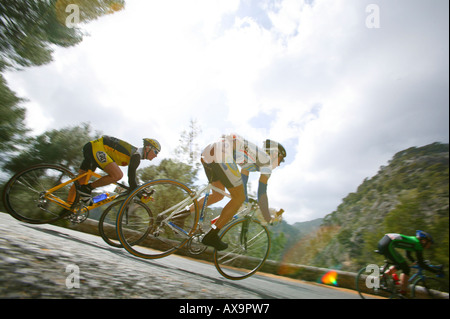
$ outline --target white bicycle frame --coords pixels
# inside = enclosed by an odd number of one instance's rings
[[[203,224],[208,199],[211,190],[215,191],[231,199],[231,195],[221,189],[216,187],[211,184],[209,184],[197,191],[191,194],[191,198],[187,198],[182,201],[160,213],[158,216],[164,215],[171,211],[173,212],[170,214],[163,220],[160,222],[167,224],[171,228],[177,233],[184,236],[189,237],[192,235],[183,229],[170,220],[178,213],[183,210],[189,208],[188,202],[192,200],[197,200],[202,194],[206,194],[204,200],[200,213],[199,219],[195,228],[196,230],[197,226]],[[251,210],[251,205],[246,205],[243,210],[242,210],[233,216],[232,220],[236,219],[238,215],[245,213]]]

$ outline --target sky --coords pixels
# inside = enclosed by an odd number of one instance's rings
[[[195,120],[202,131],[197,140],[201,148],[226,133],[235,132],[258,144],[267,138],[280,142],[287,150],[286,162],[272,172],[267,191],[271,208],[286,210],[285,221],[292,223],[321,218],[333,212],[348,194],[355,191],[365,178],[370,178],[398,152],[410,147],[449,141],[449,2],[445,0],[297,0],[126,0],[125,9],[80,27],[88,34],[78,46],[67,48],[55,47],[52,64],[5,73],[9,86],[20,96],[26,98],[27,124],[35,134],[88,121],[94,129],[140,146],[143,137],[157,138],[162,145],[162,151],[152,165],[165,158],[173,157],[182,131],[188,129],[190,120]],[[251,192],[256,192],[258,175],[253,172],[250,182]],[[200,171],[198,184],[207,183],[204,174]]]

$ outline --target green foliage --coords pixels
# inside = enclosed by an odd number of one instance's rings
[[[50,44],[69,46],[80,42],[82,38],[80,32],[74,28],[67,28],[65,25],[58,22],[55,5],[55,1],[38,1],[16,0],[8,2],[8,4],[0,4],[0,44],[0,58],[4,65],[16,67],[21,66],[43,65],[51,61],[52,50]]]
[[[287,241],[287,239],[284,233],[281,233],[277,235],[276,236],[269,231],[271,236],[271,248],[270,252],[269,259],[274,260],[278,260],[282,257]]]
[[[32,137],[28,138],[26,147],[8,160],[3,167],[5,169],[13,173],[17,172],[22,169],[35,164],[44,163],[57,163],[65,165],[75,172],[77,172],[83,158],[82,149],[83,145],[96,137],[91,132],[90,124],[82,124],[79,126],[69,127],[58,130],[54,130],[48,131],[36,137]]]
[[[22,100],[18,97],[7,86],[4,78],[0,73],[0,151],[3,155],[0,160],[0,161],[4,161],[6,152],[6,154],[16,150],[17,145],[22,144],[21,138],[27,131],[26,127],[24,123],[25,117],[25,109],[18,106]]]
[[[196,120],[191,118],[189,125],[189,129],[185,130],[181,133],[178,146],[175,151],[175,156],[178,161],[192,166],[197,170],[199,169],[201,165],[199,161],[200,155],[200,150],[199,146],[196,141],[197,137],[201,133],[201,129]]]
[[[19,69],[24,67],[39,66],[49,63],[52,59],[53,48],[57,46],[68,47],[78,44],[82,39],[83,33],[76,27],[66,27],[66,19],[71,13],[69,9],[66,13],[67,5],[72,4],[78,5],[80,13],[80,22],[88,22],[106,14],[121,10],[124,6],[124,0],[41,0],[37,1],[21,0],[0,1],[0,136],[0,150],[3,155],[1,161],[9,157],[10,153],[17,152],[20,147],[32,142],[32,147],[36,149],[38,141],[33,138],[29,139],[25,135],[28,131],[24,122],[25,118],[25,109],[19,105],[25,100],[17,97],[15,93],[8,88],[5,79],[1,73],[7,69]],[[21,162],[14,164],[10,160],[7,166],[9,170],[15,171],[21,164],[34,162],[37,158],[28,158],[23,151],[21,158],[15,158]],[[73,160],[65,158],[69,166],[74,161],[78,160],[79,156],[75,156]],[[50,153],[41,149],[38,153]],[[78,146],[75,140],[74,147]],[[62,156],[69,156],[69,153]]]
[[[183,130],[180,134],[179,144],[175,152],[176,159],[165,159],[161,161],[160,165],[147,167],[138,171],[138,176],[142,183],[143,182],[158,179],[171,179],[176,180],[184,184],[194,190],[194,185],[199,167],[198,162],[199,155],[198,146],[196,142],[197,137],[201,131],[201,129],[195,120],[191,119],[189,123],[189,130]]]
[[[138,170],[138,178],[143,182],[159,179],[171,179],[176,180],[182,183],[191,188],[195,187],[194,186],[196,171],[193,167],[187,164],[183,163],[170,159],[165,159],[157,166],[151,166]]]
[[[449,144],[434,143],[420,148],[413,147],[396,154],[387,166],[382,166],[376,176],[364,180],[355,193],[350,193],[343,201],[336,210],[324,218],[323,226],[340,226],[339,230],[334,235],[334,239],[323,239],[324,247],[302,262],[312,265],[327,267],[339,267],[345,270],[353,271],[369,263],[382,263],[383,257],[372,252],[377,248],[377,244],[384,234],[392,232],[413,235],[418,228],[430,232],[434,237],[436,244],[429,250],[424,253],[426,258],[437,264],[443,264],[448,271],[449,264]],[[309,241],[307,245],[318,246],[317,239]]]
[[[4,66],[19,67],[37,66],[49,63],[52,59],[52,45],[67,47],[75,45],[82,41],[83,34],[78,28],[66,26],[66,20],[71,10],[66,11],[68,4],[78,5],[80,14],[80,22],[87,22],[95,19],[102,15],[108,14],[122,9],[124,5],[124,0],[43,0],[39,1],[19,0],[5,2],[0,3],[0,72]]]

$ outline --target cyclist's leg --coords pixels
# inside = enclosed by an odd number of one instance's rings
[[[212,168],[202,160],[202,163],[204,167],[205,172],[209,182],[215,187],[220,189],[224,191],[225,187],[219,180],[214,177],[214,173]],[[195,207],[192,203],[187,209],[182,211],[177,214],[180,217],[176,217],[172,220],[179,226],[183,228],[184,220],[190,216],[195,211]],[[208,197],[207,206],[209,206],[220,201],[224,198],[223,194],[214,190],[213,190],[211,195]],[[198,200],[198,207],[203,207],[204,202],[206,197],[202,197],[202,198]]]
[[[400,283],[401,291],[406,292],[408,287],[408,281],[409,277],[410,269],[407,263],[400,253],[397,252],[392,242],[393,241],[390,241],[386,248],[387,248],[384,255],[394,263],[395,267],[391,267],[391,269],[385,273],[388,274],[392,274],[398,269],[402,270],[402,274],[400,276]]]
[[[231,197],[230,201],[225,206],[216,222],[210,232],[203,238],[202,242],[207,245],[212,246],[219,250],[227,249],[227,244],[223,243],[218,236],[219,232],[231,219],[245,200],[245,194],[240,173],[236,163],[214,163],[204,164],[205,170],[206,173],[210,182],[219,182],[229,190]]]
[[[389,236],[385,235],[378,243],[378,250],[380,254],[384,255],[386,259],[390,261],[395,263],[396,261],[395,257],[392,253],[393,250],[395,253],[395,249],[392,248],[391,243],[392,241]],[[390,275],[393,273],[395,273],[396,269],[394,265],[387,270],[383,274]]]
[[[94,172],[97,167],[99,167],[97,163],[94,158],[92,151],[92,142],[89,142],[84,145],[83,150],[83,155],[84,157],[82,162],[78,171],[78,175],[81,175],[85,173],[90,170]],[[78,179],[79,186],[84,190],[80,193],[81,197],[81,200],[85,200],[90,197],[90,193],[91,189],[85,186],[89,181],[88,176],[85,176]],[[67,201],[73,203],[73,199],[76,197],[76,193],[75,184],[70,188],[69,195]]]
[[[105,186],[118,181],[123,177],[123,173],[115,162],[107,153],[104,147],[103,138],[99,139],[91,142],[92,146],[92,154],[93,158],[98,166],[108,174],[89,184],[92,189],[97,188],[103,186]]]
[[[218,250],[223,250],[227,248],[228,244],[221,241],[219,234],[220,230],[227,224],[236,213],[239,208],[245,200],[245,196],[242,185],[234,188],[228,189],[232,197],[222,211],[218,219],[214,225],[212,225],[212,229],[206,234],[202,241],[205,245],[212,246]]]
[[[213,190],[211,194],[208,198],[207,206],[209,206],[216,203],[220,201],[224,198],[224,195],[214,190]],[[216,182],[212,182],[211,185],[224,191],[225,191],[225,186],[219,181],[214,181]],[[205,198],[204,197],[198,200],[199,206],[200,207],[202,207]]]
[[[221,213],[215,224],[217,228],[222,229],[231,219],[237,212],[245,200],[245,194],[243,184],[233,188],[228,188],[229,194],[230,192],[231,197],[230,201],[226,204]]]
[[[406,292],[408,289],[408,283],[410,271],[410,267],[408,265],[406,261],[402,262],[404,263],[399,264],[399,268],[402,270],[402,274],[400,276],[400,280],[401,290],[402,292]]]
[[[225,190],[225,186],[224,185],[219,179],[216,173],[215,172],[215,164],[213,163],[206,163],[202,157],[201,162],[202,164],[206,175],[208,180],[213,186],[218,188],[224,191]],[[208,198],[207,206],[211,205],[220,201],[224,198],[224,195],[218,192],[213,189],[212,193]],[[198,200],[199,206],[199,207],[203,207],[203,202],[204,204],[205,197],[202,198]]]
[[[245,200],[245,193],[243,183],[239,169],[236,163],[214,163],[207,164],[202,162],[204,166],[206,175],[211,183],[221,189],[227,188],[231,196],[230,201],[225,206],[215,224],[216,227],[220,229],[226,225],[236,213]],[[210,203],[216,202],[222,199],[224,195],[212,192],[213,199]]]
[[[118,181],[123,177],[123,173],[115,162],[111,162],[106,166],[103,169],[108,175],[103,176],[90,184],[93,189],[111,184]]]

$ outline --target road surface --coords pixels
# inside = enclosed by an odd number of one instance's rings
[[[213,264],[175,255],[155,260],[146,260],[135,257],[124,250],[109,246],[100,237],[50,225],[33,225],[19,222],[6,213],[0,213],[0,298],[113,298],[117,299],[128,298],[163,299],[222,299],[247,300],[270,299],[359,299],[358,294],[352,291],[266,274],[257,274],[245,280],[233,281],[224,278],[218,273]]]

